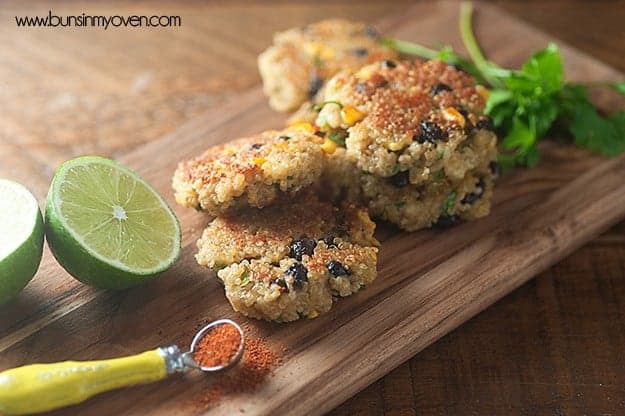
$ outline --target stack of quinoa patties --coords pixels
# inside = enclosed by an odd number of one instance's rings
[[[441,61],[401,61],[395,52],[382,45],[378,32],[366,24],[330,19],[277,34],[271,47],[260,56],[259,64],[266,92],[273,108],[282,110],[295,108],[294,102],[280,93],[285,90],[306,89],[306,79],[323,80],[308,99],[290,119],[290,123],[310,122],[319,136],[331,141],[336,149],[328,158],[319,189],[333,200],[352,201],[366,206],[373,217],[387,220],[405,230],[411,231],[436,225],[442,227],[485,216],[489,213],[494,179],[497,173],[497,140],[492,123],[483,113],[489,91],[464,72]],[[354,45],[358,45],[358,59],[353,57]],[[284,76],[289,70],[298,76]]]
[[[335,299],[353,294],[373,281],[376,276],[378,244],[373,235],[375,227],[366,210],[349,203],[337,206],[321,201],[313,190],[325,168],[327,161],[322,139],[306,128],[295,126],[279,131],[271,131],[212,147],[197,158],[180,163],[174,175],[173,184],[177,203],[207,212],[217,217],[211,221],[198,242],[199,251],[196,258],[200,265],[213,269],[224,285],[226,296],[235,310],[251,317],[282,322],[295,320],[304,317],[313,318],[329,310]]]
[[[178,203],[216,215],[198,242],[198,263],[216,271],[232,307],[248,316],[275,321],[291,321],[303,317],[313,318],[329,310],[335,299],[353,294],[376,278],[378,244],[373,235],[375,227],[368,214],[410,231],[433,226],[447,226],[488,215],[496,171],[497,141],[491,121],[483,114],[488,91],[465,73],[440,61],[401,61],[395,52],[381,45],[376,31],[365,24],[333,19],[276,34],[274,44],[259,57],[259,67],[271,106],[278,111],[296,111],[285,129],[268,131],[213,147],[198,157],[180,164],[174,176],[173,185]]]

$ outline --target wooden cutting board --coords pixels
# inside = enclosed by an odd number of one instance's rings
[[[0,309],[0,370],[29,363],[74,359],[85,360],[130,354],[175,342],[185,348],[198,324],[219,317],[230,317],[248,324],[255,333],[267,337],[276,348],[287,347],[282,363],[257,393],[228,396],[206,411],[212,414],[318,414],[328,411],[610,226],[625,217],[625,155],[608,161],[567,145],[548,142],[541,146],[542,161],[536,169],[515,171],[498,181],[491,216],[447,230],[406,233],[381,224],[378,234],[382,244],[378,280],[365,291],[339,302],[331,312],[314,320],[279,325],[247,320],[231,310],[214,276],[194,263],[195,242],[209,218],[192,210],[174,206],[183,226],[184,248],[181,260],[159,279],[143,287],[119,293],[100,291],[82,285],[63,272],[47,251],[39,273],[17,301]],[[209,145],[283,124],[284,117],[269,110],[258,87],[182,126],[176,133],[139,149],[120,160],[140,172],[174,205],[169,180],[178,161],[195,155]],[[154,384],[107,393],[78,406],[65,409],[57,414],[109,415],[114,414],[203,414],[198,398],[218,379],[189,374]],[[549,37],[487,5],[479,5],[476,18],[477,35],[491,59],[505,65],[519,65],[533,49],[544,47]],[[461,50],[457,32],[458,3],[417,4],[400,15],[387,18],[377,25],[388,34],[426,44],[451,43]],[[569,80],[612,80],[622,78],[616,70],[561,44]],[[614,108],[619,101],[607,93],[596,98],[603,108]]]

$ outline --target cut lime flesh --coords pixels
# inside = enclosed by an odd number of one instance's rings
[[[80,157],[67,162],[60,167],[56,174],[49,192],[46,207],[46,233],[51,250],[60,263],[76,278],[86,283],[105,288],[124,288],[138,284],[170,267],[180,254],[181,234],[179,223],[173,212],[157,192],[134,172],[108,159],[97,157]]]
[[[35,274],[39,266],[42,254],[44,229],[41,213],[36,199],[26,188],[12,181],[0,179],[0,304],[4,303],[14,297],[22,290]]]

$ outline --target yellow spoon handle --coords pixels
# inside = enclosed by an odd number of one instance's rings
[[[0,414],[28,414],[46,411],[81,402],[98,393],[130,385],[155,381],[165,378],[168,373],[164,351],[161,348],[132,356],[107,360],[82,362],[70,361],[48,364],[34,364],[8,370],[0,373]]]

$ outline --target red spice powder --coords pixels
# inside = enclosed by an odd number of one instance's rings
[[[240,393],[245,393],[252,392],[259,388],[273,370],[280,362],[280,357],[272,350],[267,342],[261,338],[252,338],[246,334],[245,350],[240,363],[233,368],[219,375],[219,379],[214,382],[208,389],[202,392],[196,403],[200,407],[204,409],[215,405],[224,396]]]
[[[223,324],[213,328],[202,337],[196,346],[193,355],[194,360],[202,367],[207,367],[224,366],[228,364],[238,351],[241,341],[241,337],[239,331],[233,325]]]

